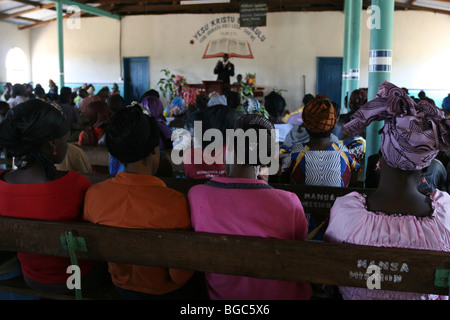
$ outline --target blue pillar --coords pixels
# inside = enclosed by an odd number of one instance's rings
[[[359,89],[360,65],[360,57],[361,35],[362,4],[362,0],[351,0],[351,19],[350,26],[349,53],[349,59],[347,87],[348,97],[350,100],[351,93],[355,90]]]
[[[62,6],[63,4],[62,0],[57,1],[57,19],[58,41],[58,45],[59,67],[59,88],[61,89],[64,85],[64,54],[63,33],[63,13]]]
[[[371,6],[372,12],[371,23],[367,25],[371,28],[370,36],[369,71],[368,94],[368,101],[374,99],[377,93],[379,85],[384,81],[390,81],[390,77],[392,66],[392,47],[393,29],[394,7],[394,0],[372,0]],[[366,130],[366,161],[370,155],[378,153],[381,143],[381,135],[377,132],[385,125],[381,120],[370,124]]]
[[[341,96],[341,113],[346,113],[349,111],[345,107],[345,98],[347,94],[348,85],[349,65],[350,40],[351,24],[351,0],[345,0],[344,7],[345,22],[344,39],[343,65],[342,72]]]

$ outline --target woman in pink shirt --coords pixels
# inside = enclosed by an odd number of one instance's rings
[[[381,148],[380,169],[380,180],[377,190],[369,196],[353,192],[337,199],[331,209],[329,225],[324,236],[328,241],[382,247],[394,247],[443,251],[450,251],[450,197],[448,193],[437,190],[427,195],[420,193],[417,188],[421,172],[428,167],[440,150],[450,150],[450,140],[449,135],[450,119],[445,119],[443,111],[423,100],[417,104],[399,88],[387,81],[380,85],[377,97],[361,107],[344,127],[345,132],[351,135],[362,131],[370,122],[384,120]],[[340,287],[342,298],[350,300],[373,300],[378,299],[423,300],[448,299],[448,296],[389,291],[384,290],[381,282],[381,290],[361,288]]]
[[[257,163],[251,164],[249,155],[250,151],[257,152],[262,144],[267,143],[258,136],[257,144],[245,143],[245,162],[241,164],[226,164],[227,177],[214,177],[208,183],[191,188],[188,194],[188,199],[190,206],[192,225],[195,231],[239,235],[244,235],[293,240],[305,240],[307,233],[307,223],[303,208],[297,196],[293,193],[272,188],[260,174],[260,168],[262,164],[258,157]],[[306,283],[302,283],[210,273],[205,273],[210,298],[214,300],[282,300],[309,299],[312,294],[311,286]],[[267,130],[269,139],[271,139],[270,130],[274,128],[268,119],[258,115],[245,115],[237,121],[235,128],[240,128],[247,132],[252,129],[260,129]]]

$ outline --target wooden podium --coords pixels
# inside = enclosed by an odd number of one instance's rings
[[[221,95],[223,95],[226,89],[230,89],[232,91],[240,92],[241,85],[237,84],[226,84],[221,81],[214,81],[205,80],[201,81],[203,82],[205,89],[206,94],[209,95],[210,93],[215,91]]]
[[[222,81],[212,81],[204,80],[202,81],[205,87],[205,91],[208,96],[210,93],[215,91],[221,95],[223,95],[224,87],[223,88],[224,84]]]

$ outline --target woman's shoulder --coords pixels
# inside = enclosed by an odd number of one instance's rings
[[[436,189],[431,193],[430,197],[432,201],[433,216],[437,218],[442,221],[443,221],[444,226],[445,224],[450,232],[450,196],[447,192]]]
[[[80,184],[85,185],[91,185],[89,178],[79,172],[76,171],[68,170],[66,174],[62,176],[67,182]]]
[[[336,198],[331,209],[340,209],[338,210],[347,209],[359,209],[364,211],[368,211],[366,209],[366,199],[367,195],[365,194],[354,191],[352,191],[345,195]]]

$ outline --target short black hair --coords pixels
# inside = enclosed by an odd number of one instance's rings
[[[149,89],[151,90],[146,91],[142,96],[140,99],[140,103],[141,102],[148,96],[153,96],[159,98],[160,98],[160,96],[159,92],[154,89]]]
[[[157,123],[155,118],[144,113],[143,109],[139,104],[127,107],[114,114],[106,130],[106,144],[110,154],[122,163],[126,164],[147,158],[151,154],[155,154],[155,148],[159,146],[160,137]]]
[[[59,102],[60,103],[62,103],[67,104],[71,102],[71,96],[72,92],[71,88],[67,87],[63,87],[60,89]]]
[[[281,116],[283,115],[285,111],[286,103],[285,99],[278,93],[274,91],[271,91],[264,99],[264,106],[270,116],[275,117]]]
[[[117,112],[126,107],[126,103],[123,97],[118,94],[113,94],[108,100],[108,104],[110,109],[113,114],[117,113]]]
[[[14,97],[21,96],[25,96],[27,95],[27,91],[25,86],[21,84],[14,84],[12,87],[12,91],[11,95]]]
[[[312,94],[306,94],[303,99],[302,101],[303,105],[305,105],[310,101],[315,98],[314,97]]]

